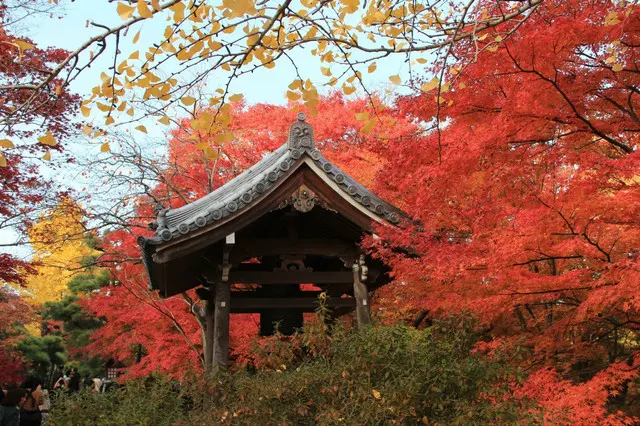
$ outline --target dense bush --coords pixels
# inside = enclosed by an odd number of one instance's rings
[[[219,375],[209,380],[202,380],[195,375],[179,383],[153,378],[128,382],[121,388],[106,394],[78,394],[60,399],[51,414],[52,424],[297,424],[496,424],[522,421],[522,407],[507,402],[508,384],[515,380],[504,362],[478,357],[472,354],[474,336],[458,323],[441,323],[424,331],[402,326],[372,327],[361,330],[334,329],[333,333],[321,335],[313,328],[291,339],[276,337],[260,349],[269,361],[253,375],[243,371]],[[264,368],[274,364],[274,369]]]

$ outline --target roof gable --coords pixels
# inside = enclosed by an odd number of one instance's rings
[[[298,121],[292,125],[287,143],[271,153],[246,171],[211,193],[189,204],[173,210],[163,210],[158,214],[156,236],[145,242],[155,245],[181,240],[192,234],[197,235],[220,224],[245,213],[276,188],[304,164],[345,200],[375,221],[397,224],[403,213],[397,208],[381,199],[325,158],[315,146],[312,127],[305,120],[304,114],[299,114]]]

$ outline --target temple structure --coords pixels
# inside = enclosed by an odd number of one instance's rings
[[[177,209],[161,211],[155,223],[156,232],[153,238],[139,238],[152,289],[159,290],[162,297],[169,297],[203,285],[198,294],[208,303],[207,324],[210,329],[208,358],[212,365],[227,367],[230,313],[259,313],[261,335],[273,335],[277,323],[280,332],[287,334],[302,326],[304,312],[311,312],[317,308],[319,291],[302,291],[300,284],[314,284],[328,295],[326,303],[335,316],[355,311],[359,326],[370,322],[368,292],[388,282],[388,268],[381,262],[366,255],[359,246],[364,234],[372,234],[374,222],[395,227],[404,215],[400,210],[378,197],[327,160],[316,147],[312,128],[305,120],[304,114],[299,114],[298,120],[290,127],[289,141],[243,173],[208,195]]]

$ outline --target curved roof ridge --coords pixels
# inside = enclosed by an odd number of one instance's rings
[[[200,213],[210,207],[210,203],[216,204],[226,199],[228,195],[233,194],[245,183],[250,184],[265,177],[263,175],[287,153],[286,143],[274,151],[270,152],[261,160],[235,177],[213,191],[194,201],[178,208],[166,211],[167,228],[176,228],[181,222],[197,213]]]

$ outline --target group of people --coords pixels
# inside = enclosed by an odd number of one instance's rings
[[[49,393],[43,386],[43,381],[36,377],[28,377],[23,386],[4,385],[0,393],[0,426],[40,426],[46,422],[46,417],[57,392],[67,392],[71,393],[79,391],[82,387],[90,392],[99,392],[103,391],[104,381],[98,378],[81,380],[80,373],[75,369],[67,373],[60,372],[59,376],[53,385],[53,392]]]
[[[40,426],[43,421],[43,414],[47,413],[50,406],[50,402],[48,392],[42,388],[42,381],[34,377],[29,377],[25,382],[23,387],[3,386],[2,392],[0,392],[0,426]]]

